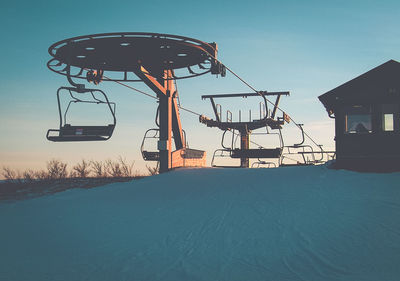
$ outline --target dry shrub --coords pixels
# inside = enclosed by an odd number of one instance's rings
[[[13,181],[17,179],[17,177],[18,173],[14,170],[10,169],[12,168],[7,167],[3,167],[3,169],[2,174],[4,178],[8,181]]]
[[[130,164],[125,160],[127,159],[123,159],[120,155],[119,157],[119,159],[120,167],[122,172],[122,176],[125,177],[132,177],[133,175],[133,170],[134,162],[133,160]]]
[[[135,170],[132,177],[135,178],[142,178],[147,176],[148,175],[138,170]]]
[[[150,176],[156,175],[159,174],[159,169],[158,165],[155,167],[153,167],[146,165],[146,167],[148,171]]]
[[[96,178],[112,177],[119,178],[125,177],[128,178],[146,176],[137,170],[133,170],[135,161],[129,162],[123,157],[119,156],[117,160],[115,161],[108,159],[104,161],[87,161],[83,159],[80,162],[73,166],[71,171],[67,171],[67,164],[57,159],[53,159],[47,162],[47,169],[36,171],[30,169],[21,173],[17,170],[14,170],[8,167],[3,167],[1,174],[7,181],[14,182],[31,182],[37,180],[41,180],[64,179],[68,177],[73,178],[86,178],[92,174]],[[153,168],[146,166],[150,174],[150,175],[158,174],[158,167]]]
[[[103,165],[104,171],[104,172],[107,176],[114,177],[133,177],[134,175],[133,167],[134,165],[134,160],[130,163],[120,156],[119,157],[117,161],[113,161],[109,159],[107,159]],[[97,164],[99,171],[99,164]]]
[[[34,178],[38,180],[45,180],[49,178],[48,173],[46,171],[42,170],[38,171],[35,171],[34,174]]]
[[[26,182],[31,182],[35,180],[36,179],[35,172],[32,170],[31,169],[24,171],[22,174],[23,180]]]
[[[59,179],[66,178],[68,174],[67,168],[67,164],[62,162],[61,161],[56,159],[53,159],[47,162],[47,175],[49,179]]]
[[[92,169],[93,174],[94,172],[95,177],[107,177],[107,173],[105,168],[105,164],[103,162],[99,161],[92,161],[91,160],[90,165]]]
[[[109,159],[107,159],[104,165],[107,176],[116,177],[122,177],[122,170],[119,162],[115,161],[115,162]]]
[[[82,161],[74,166],[73,165],[73,170],[71,173],[71,177],[75,177],[86,178],[90,173],[90,162],[88,162],[83,159],[82,160]]]

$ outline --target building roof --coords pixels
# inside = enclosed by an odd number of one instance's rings
[[[368,102],[376,103],[378,100],[385,101],[396,100],[400,99],[400,63],[394,60],[389,60],[381,65],[333,89],[318,97],[328,111],[332,110],[334,112],[336,107],[339,105],[348,104],[360,104]]]

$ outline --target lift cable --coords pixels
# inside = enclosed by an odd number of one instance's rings
[[[113,81],[121,85],[130,89],[138,92],[154,99],[158,99],[157,97],[147,93],[143,91],[128,85],[119,81]],[[182,107],[179,102],[179,104],[178,107],[183,110],[187,112],[191,113],[198,116],[200,116],[203,114],[198,113],[186,108]],[[259,146],[257,147],[266,148],[253,141],[249,141],[253,144]],[[234,132],[233,132],[234,134],[239,136],[241,134]],[[108,79],[110,79],[106,76],[103,76]]]
[[[248,83],[232,70],[228,67],[224,65],[227,70],[247,86],[256,93],[261,95],[257,90]],[[130,89],[138,92],[154,99],[158,99],[157,97],[147,93],[143,91],[128,85],[119,81],[113,81],[121,85]],[[186,108],[182,107],[180,103],[179,103],[178,107],[183,110],[198,116],[201,116],[202,114],[193,111]],[[307,133],[303,128],[304,135],[305,135],[317,146],[324,152],[325,152],[322,147],[313,140]],[[296,122],[290,117],[290,118],[295,125],[300,128],[300,125]],[[249,141],[253,144],[258,146],[259,147],[264,148],[264,147],[252,141]],[[268,101],[271,105],[275,106],[275,104],[267,98],[266,97],[267,103]],[[220,63],[222,62],[218,60],[213,56],[209,53],[208,53],[211,57]],[[278,111],[279,110],[283,113],[285,113],[284,110],[277,106]],[[103,76],[108,79],[110,79],[106,76]],[[234,132],[234,134],[239,134]]]
[[[142,94],[152,98],[154,99],[158,99],[157,97],[147,93],[143,91],[126,84],[119,81],[112,81],[130,89],[138,92]],[[199,116],[201,116],[201,114],[188,109],[181,106],[179,101],[178,107],[183,110],[196,115]],[[108,79],[110,79],[106,76],[103,76]]]
[[[226,69],[227,70],[253,91],[261,96],[263,95],[252,86],[248,83],[231,69],[225,65],[223,64]],[[323,147],[314,141],[314,140],[303,128],[304,135],[312,141],[315,145],[321,149],[321,151],[326,152],[321,148]],[[264,96],[268,103],[269,103],[275,107],[281,112],[286,114],[285,111],[278,106],[277,106],[270,100]],[[208,55],[216,61],[222,64],[222,62],[213,56],[213,55],[206,51]],[[294,120],[289,116],[293,123],[299,128],[301,128],[301,125]]]
[[[138,92],[154,99],[158,99],[157,97],[147,93],[138,89],[123,83],[119,81],[112,81],[115,82],[130,89]],[[105,78],[109,79],[108,77],[104,76]]]

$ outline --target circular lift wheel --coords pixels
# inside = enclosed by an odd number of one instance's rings
[[[131,72],[142,66],[148,71],[151,76],[157,77],[161,75],[164,70],[168,70],[187,69],[187,73],[179,77],[176,76],[171,79],[181,79],[188,78],[205,74],[211,71],[212,66],[216,63],[215,57],[216,57],[217,48],[215,43],[207,43],[196,39],[175,35],[151,33],[127,32],[125,33],[109,33],[89,35],[70,38],[55,43],[49,47],[49,53],[53,58],[49,61],[47,65],[50,70],[60,74],[76,78],[87,79],[82,70],[96,70],[118,72],[124,73],[124,76],[120,78],[104,78],[103,81],[125,81],[130,82],[143,81],[140,79],[128,79],[127,72]],[[68,73],[67,66],[81,68],[77,74]],[[200,71],[196,73],[190,68],[196,66]]]

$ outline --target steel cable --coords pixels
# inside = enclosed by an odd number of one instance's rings
[[[256,93],[262,96],[257,90],[237,74],[231,69],[225,65],[223,64],[226,69],[233,75],[248,87]],[[113,81],[130,89],[138,92],[154,99],[158,99],[157,97],[147,93],[143,91],[128,85],[119,81]],[[313,142],[316,146],[320,148],[323,153],[326,153],[323,149],[303,128],[304,135]],[[196,112],[186,108],[182,107],[180,103],[179,102],[178,106],[180,109],[198,116],[201,116],[202,114]],[[222,62],[214,57],[213,55],[206,51],[208,55],[216,61],[217,61],[222,64]],[[289,115],[290,119],[299,129],[300,125]],[[275,104],[272,101],[265,97],[266,101],[275,107]],[[286,114],[286,113],[283,109],[278,106],[276,106],[277,109],[281,112]],[[252,141],[249,141],[252,143],[260,147],[264,148],[264,147]],[[109,79],[108,77],[104,76],[105,78]]]
[[[208,55],[216,61],[223,65],[226,69],[227,70],[253,91],[261,96],[262,96],[255,88],[248,83],[231,69],[225,65],[219,60],[213,56],[213,55],[206,51]],[[314,139],[303,129],[304,135],[309,139],[318,147],[322,150],[321,151],[325,153],[325,152],[319,144],[314,141]],[[293,119],[289,116],[290,118],[297,127],[300,128],[300,125]],[[265,97],[266,101],[272,105],[275,106],[275,105],[272,101]],[[286,112],[278,106],[275,107],[281,112],[286,114]]]

